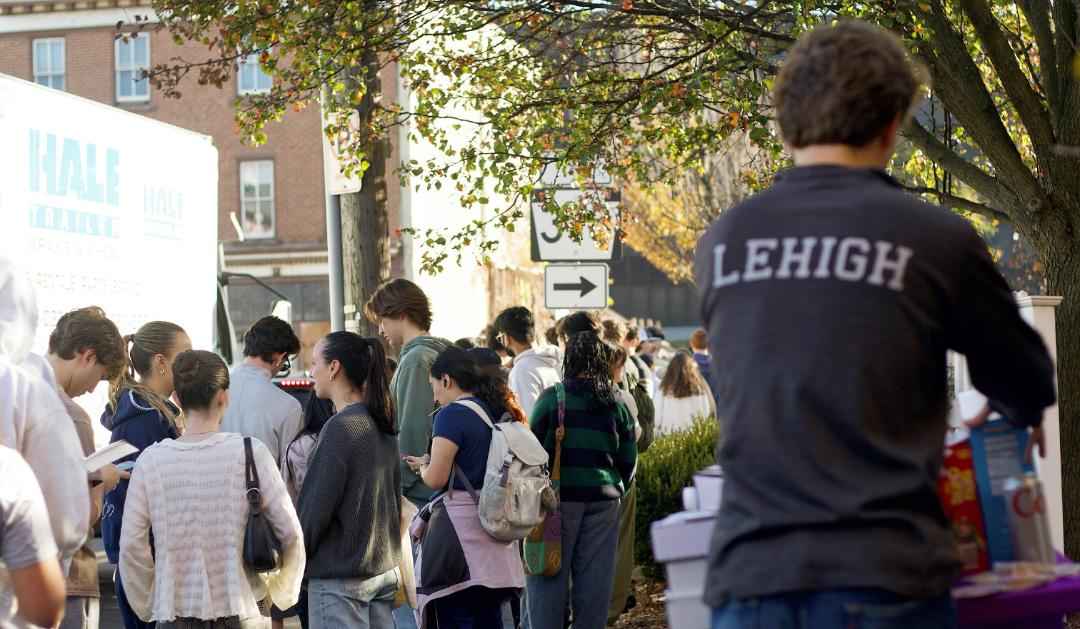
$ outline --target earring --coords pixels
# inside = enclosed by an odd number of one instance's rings
[[[160,369],[159,374],[161,375],[165,375],[165,373],[166,373],[164,369]]]
[[[331,375],[330,377],[330,381],[333,381],[334,377],[334,375]]]

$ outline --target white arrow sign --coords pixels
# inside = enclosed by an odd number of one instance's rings
[[[592,264],[590,265],[549,265],[545,267],[545,304],[550,309],[602,309],[608,306],[608,267],[604,264]]]

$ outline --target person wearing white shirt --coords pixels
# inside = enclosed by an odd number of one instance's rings
[[[40,356],[29,354],[37,326],[38,311],[33,288],[26,276],[6,257],[0,256],[0,402],[0,440],[20,452],[34,473],[46,503],[49,521],[65,575],[72,558],[86,538],[90,511],[90,499],[81,446],[76,430],[54,387],[42,374],[55,381],[47,364]],[[0,567],[0,616],[14,606],[14,601],[7,593],[8,573]],[[18,366],[29,358],[35,371]]]
[[[266,316],[253,323],[244,336],[244,361],[231,371],[230,403],[221,428],[222,432],[234,432],[246,437],[255,437],[265,444],[276,462],[280,462],[285,448],[300,431],[302,419],[302,408],[300,402],[274,385],[272,379],[288,362],[290,357],[300,352],[300,342],[289,324],[273,316]]]
[[[657,436],[671,433],[689,428],[695,416],[707,417],[715,414],[715,405],[708,385],[700,373],[696,363],[690,354],[680,351],[672,359],[659,386],[655,403],[655,428]]]
[[[280,475],[266,447],[256,439],[249,440],[261,498],[261,513],[280,545],[280,564],[276,570],[261,575],[244,566],[243,551],[248,514],[245,439],[236,434],[219,432],[229,400],[229,369],[221,359],[208,351],[190,350],[179,353],[172,365],[176,394],[185,417],[185,432],[180,438],[164,440],[145,448],[131,474],[121,535],[119,561],[129,604],[144,622],[157,622],[159,629],[185,629],[208,626],[233,626],[251,629],[268,627],[269,619],[261,614],[259,603],[268,596],[282,610],[296,604],[307,560],[299,520]]]
[[[516,306],[504,310],[498,315],[493,324],[501,343],[515,353],[509,375],[509,384],[527,416],[531,413],[538,397],[545,390],[560,381],[559,366],[559,356],[556,348],[546,347],[535,347],[535,322],[533,314],[526,307]]]

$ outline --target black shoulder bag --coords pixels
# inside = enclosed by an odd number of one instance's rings
[[[252,571],[260,573],[273,571],[279,568],[281,561],[280,544],[269,524],[261,513],[261,494],[257,469],[254,461],[252,447],[250,438],[244,438],[245,457],[246,497],[249,507],[249,512],[245,532],[243,551],[243,558],[245,566]]]

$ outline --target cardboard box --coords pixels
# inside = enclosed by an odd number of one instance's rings
[[[972,449],[969,439],[965,436],[947,443],[941,472],[938,479],[939,491],[945,513],[948,519],[961,561],[963,573],[969,574],[988,570],[990,566],[987,549],[986,532],[981,509],[977,494]]]
[[[970,431],[970,440],[976,484],[985,527],[990,564],[1016,560],[1008,521],[1003,486],[1004,481],[1010,477],[1034,471],[1033,464],[1023,462],[1028,440],[1027,430],[1014,426],[1003,418],[998,417],[990,420],[985,424]]]
[[[704,603],[701,592],[683,594],[670,591],[665,591],[665,603],[670,629],[711,629],[711,609]]]

